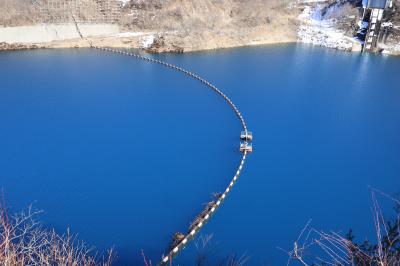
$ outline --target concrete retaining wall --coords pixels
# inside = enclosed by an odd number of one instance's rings
[[[45,43],[60,40],[64,40],[80,38],[75,26],[72,22],[67,24],[44,24],[28,26],[10,27],[0,27],[0,42],[13,43]],[[119,26],[112,24],[79,24],[79,27],[84,37],[93,36],[97,36],[117,34],[119,33]]]

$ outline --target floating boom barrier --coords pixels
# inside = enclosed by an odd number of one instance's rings
[[[252,142],[253,138],[252,133],[248,131],[246,123],[240,111],[227,95],[226,95],[214,85],[203,78],[181,67],[156,59],[120,50],[91,45],[92,48],[108,52],[134,57],[146,61],[159,64],[182,73],[189,77],[199,81],[220,95],[229,105],[235,113],[241,123],[243,130],[240,135],[240,152],[242,152],[242,159],[233,178],[223,193],[219,194],[214,201],[209,203],[206,208],[199,214],[191,225],[188,232],[185,234],[176,234],[180,236],[173,244],[167,254],[168,255],[163,256],[159,264],[164,265],[170,263],[175,256],[187,245],[210,219],[215,212],[222,204],[233,187],[236,183],[243,169],[247,155],[253,151]]]

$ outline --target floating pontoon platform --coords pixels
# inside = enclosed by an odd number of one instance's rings
[[[251,143],[244,142],[240,144],[240,151],[244,153],[245,152],[249,152],[249,153],[253,152],[253,147]]]
[[[246,131],[242,131],[240,137],[241,140],[248,141],[252,141],[253,137],[252,132]]]

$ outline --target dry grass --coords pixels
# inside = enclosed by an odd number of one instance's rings
[[[228,0],[212,0],[192,1],[170,0],[132,0],[127,8],[130,12],[131,16],[125,18],[124,22],[128,26],[135,27],[141,29],[174,30],[186,30],[190,31],[207,30],[215,30],[228,27],[254,27],[262,25],[267,25],[270,21],[275,19],[277,12],[285,12],[286,6],[293,0],[282,0],[278,1],[270,0],[254,0],[250,1]]]
[[[231,0],[209,0],[193,1],[171,0],[131,0],[118,16],[118,23],[122,31],[145,31],[159,33],[164,37],[163,45],[158,51],[191,51],[272,43],[279,43],[296,42],[299,22],[298,17],[301,11],[300,7],[288,8],[298,1],[296,0],[253,0],[249,1]],[[70,16],[72,12],[78,22],[91,22],[90,5],[80,4],[79,10],[47,9],[45,4],[47,0],[0,0],[0,26],[14,26],[31,25],[39,23],[59,23],[72,22]],[[140,40],[123,40],[124,43],[110,39],[111,46],[124,46],[134,47],[139,46]],[[79,0],[83,3],[98,3],[94,0]],[[109,11],[95,16],[106,17]],[[104,45],[105,39],[102,39],[100,45]],[[73,46],[81,44],[67,44]]]
[[[400,202],[396,199],[385,194],[380,191],[373,189],[371,193],[373,206],[373,218],[376,235],[376,244],[366,241],[360,244],[356,243],[351,231],[345,236],[339,233],[333,232],[324,232],[310,227],[310,220],[300,234],[297,240],[294,242],[293,249],[289,251],[285,251],[289,257],[287,266],[294,260],[304,266],[313,265],[348,265],[379,266],[400,266]],[[387,222],[384,218],[381,208],[376,197],[377,193],[391,199],[395,203],[397,211],[397,217],[391,222]]]
[[[112,251],[100,263],[97,257],[91,255],[93,252],[68,231],[65,235],[59,235],[53,231],[49,231],[41,227],[34,219],[38,213],[29,208],[26,212],[22,212],[10,218],[5,209],[0,207],[0,265],[8,266],[39,265],[60,265],[73,266],[77,265],[90,266],[99,265],[106,266],[110,266],[112,261]]]

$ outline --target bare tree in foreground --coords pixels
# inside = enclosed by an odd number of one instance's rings
[[[293,249],[289,251],[285,251],[289,257],[287,265],[294,261],[303,266],[316,265],[346,265],[379,266],[400,266],[400,201],[380,191],[372,189],[373,216],[374,224],[377,240],[377,244],[373,244],[367,240],[362,243],[356,243],[351,229],[345,236],[335,232],[331,232],[327,233],[310,227],[310,220],[306,225],[301,232],[297,240],[294,242]],[[378,193],[390,199],[395,203],[397,215],[392,221],[385,221],[381,208],[376,197],[377,192]]]
[[[371,191],[373,206],[373,218],[377,240],[375,245],[368,241],[361,243],[355,242],[352,231],[345,235],[334,232],[324,232],[310,227],[311,220],[306,225],[295,242],[292,250],[286,252],[289,257],[287,265],[294,261],[303,266],[315,265],[400,266],[400,201],[377,190]],[[5,209],[0,206],[0,265],[9,266],[38,265],[92,266],[96,265],[105,266],[111,266],[112,258],[111,250],[106,258],[98,259],[87,246],[68,231],[65,235],[59,235],[53,231],[45,230],[34,218],[40,213],[33,211],[31,207],[25,212],[9,217]],[[199,266],[208,265],[216,265],[237,266],[248,265],[249,257],[245,255],[241,256],[232,255],[222,259],[216,258],[216,247],[212,245],[212,235],[198,237],[194,243],[197,253],[195,264]],[[380,206],[376,197],[377,193],[389,198],[395,203],[397,216],[389,222],[385,220]],[[144,265],[151,266],[151,261],[147,260],[142,250]]]
[[[0,265],[8,266],[39,265],[62,265],[75,266],[79,265],[88,266],[98,265],[107,266],[111,265],[112,251],[100,263],[97,258],[91,255],[91,250],[86,247],[84,243],[79,241],[76,236],[70,234],[69,231],[64,235],[59,235],[53,231],[49,231],[41,227],[34,219],[38,213],[29,208],[26,212],[22,212],[10,218],[5,210],[0,205]]]

